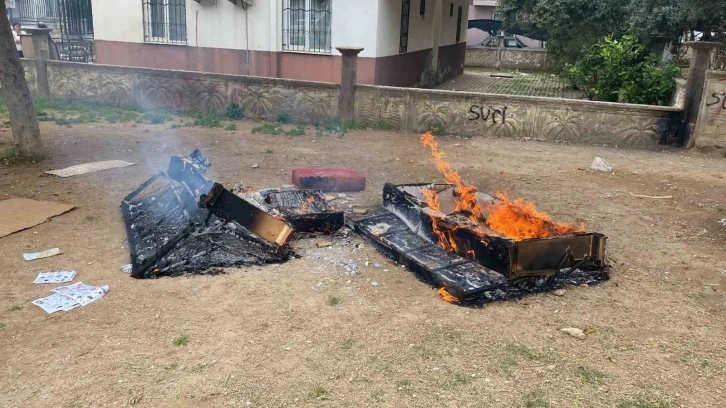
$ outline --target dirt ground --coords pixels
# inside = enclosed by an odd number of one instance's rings
[[[277,266],[228,269],[226,275],[134,280],[118,269],[130,260],[119,208],[121,199],[154,172],[165,167],[171,154],[185,155],[198,146],[212,161],[211,176],[230,186],[239,183],[259,188],[288,184],[294,166],[354,166],[368,177],[368,189],[348,202],[369,206],[379,204],[383,182],[418,182],[442,180],[415,134],[384,131],[354,131],[342,137],[316,137],[314,129],[299,137],[251,134],[252,122],[237,122],[237,131],[159,125],[89,124],[64,127],[48,122],[42,124],[49,159],[41,164],[0,164],[0,198],[25,197],[74,204],[77,210],[0,240],[0,407],[313,407],[660,407],[723,407],[726,396],[726,231],[717,221],[726,217],[726,162],[722,152],[667,150],[655,152],[564,145],[522,140],[441,138],[441,147],[466,180],[486,191],[507,190],[511,195],[527,197],[562,221],[583,220],[589,229],[607,233],[613,279],[598,286],[569,288],[563,297],[547,294],[469,309],[441,301],[434,289],[385,258],[355,235],[328,248],[315,248],[316,238],[294,242],[301,257]],[[29,302],[48,294],[49,286],[31,284],[38,271],[76,269],[78,282],[111,285],[106,298],[85,307],[49,315]],[[133,161],[137,166],[63,179],[42,174],[45,170],[109,158]],[[23,261],[21,253],[59,247],[65,254],[32,262]],[[597,154],[614,166],[614,175],[587,170]],[[596,329],[584,341],[568,336],[558,330],[568,326]],[[0,151],[11,146],[10,131],[0,131]],[[636,198],[629,193],[673,197],[662,199]],[[359,267],[353,275],[343,266],[351,260]],[[173,344],[183,334],[189,344]]]

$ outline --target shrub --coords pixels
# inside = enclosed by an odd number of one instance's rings
[[[233,120],[238,120],[243,119],[244,116],[242,111],[240,107],[237,103],[230,103],[227,108],[226,113],[226,117]]]
[[[679,74],[679,68],[673,64],[661,65],[633,36],[625,35],[619,41],[610,36],[584,50],[583,55],[576,63],[565,67],[565,76],[575,88],[585,89],[593,100],[616,102],[665,105],[669,103],[675,88],[675,79]]]

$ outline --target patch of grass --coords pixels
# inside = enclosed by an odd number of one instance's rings
[[[178,365],[175,361],[168,366],[163,367],[167,370],[174,370],[178,368]]]
[[[289,137],[306,135],[305,134],[305,129],[303,125],[298,125],[296,127],[286,131],[284,131],[285,135],[289,136]]]
[[[348,350],[352,348],[354,344],[354,340],[352,339],[346,339],[342,344],[342,348],[346,350]]]
[[[342,302],[342,298],[335,296],[330,296],[327,301],[328,305],[332,306],[336,306],[340,304]]]
[[[454,373],[453,377],[450,382],[451,382],[451,385],[455,386],[459,386],[466,385],[472,382],[474,378],[469,375],[463,373],[457,372],[458,373]]]
[[[166,122],[167,116],[165,113],[158,112],[154,112],[149,115],[149,122],[152,124],[162,124]]]
[[[321,385],[317,385],[310,391],[310,396],[317,399],[326,399],[328,395],[328,391],[322,386]]]
[[[230,124],[224,128],[224,130],[229,131],[236,131],[236,124]]]
[[[252,129],[252,133],[255,134],[259,133],[262,134],[275,135],[279,135],[283,133],[283,129],[279,126],[275,124],[271,123],[265,123],[260,126],[255,127]]]
[[[525,345],[516,343],[512,343],[507,345],[505,349],[510,355],[518,357],[527,360],[535,360],[539,358],[538,356],[532,349]]]
[[[618,404],[617,408],[669,408],[672,406],[670,402],[662,400],[653,400],[635,399],[633,400],[624,401]]]
[[[325,131],[329,133],[337,134],[341,137],[351,130],[357,129],[356,123],[353,121],[344,121],[338,118],[334,119],[328,119],[323,121],[320,126],[323,130],[323,135]]]
[[[435,136],[444,136],[448,134],[445,130],[444,126],[440,123],[433,123],[430,128],[431,129],[431,133]]]
[[[607,374],[604,373],[597,370],[588,368],[583,366],[578,366],[575,371],[577,375],[581,378],[583,382],[590,384],[595,385],[601,384],[606,377],[607,379]]]
[[[13,149],[12,147],[11,149],[0,152],[0,160],[2,160],[8,162],[12,162],[16,160],[17,158],[14,147]]]
[[[183,334],[177,337],[173,340],[173,344],[176,346],[185,346],[187,345],[189,340],[187,336]]]
[[[176,129],[179,128],[179,125],[177,124],[173,124],[169,127],[172,129]]]
[[[407,379],[399,380],[396,384],[397,390],[400,392],[410,392],[412,389],[412,385],[411,381]]]
[[[85,223],[86,222],[91,223],[95,221],[96,220],[95,216],[91,215],[89,215],[84,218]]]
[[[264,153],[270,155],[268,154],[272,154],[275,152],[271,149],[266,149],[264,152]]]
[[[226,117],[233,120],[239,120],[244,118],[244,115],[240,107],[237,103],[230,103],[227,108],[226,111]]]
[[[22,310],[22,306],[20,305],[16,305],[12,306],[9,310],[10,311],[18,311]]]
[[[193,126],[199,126],[209,128],[217,128],[221,127],[220,121],[216,114],[212,113],[197,113],[194,118]]]
[[[546,398],[545,393],[541,390],[537,389],[532,391],[528,393],[523,396],[523,402],[525,407],[530,408],[550,408],[550,403]]]
[[[279,112],[276,118],[276,122],[283,124],[288,124],[292,121],[290,116],[289,113],[285,112]]]
[[[0,322],[0,329],[4,329],[7,328],[7,324],[3,323]]]

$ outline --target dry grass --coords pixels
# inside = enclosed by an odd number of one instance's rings
[[[648,152],[482,138],[467,139],[443,138],[440,144],[463,177],[487,191],[508,190],[511,195],[528,197],[561,220],[583,219],[589,228],[607,233],[613,280],[592,288],[568,288],[565,296],[542,295],[470,309],[447,304],[429,287],[352,235],[349,244],[317,249],[311,239],[293,244],[301,257],[279,266],[230,269],[224,275],[138,281],[117,270],[129,259],[118,207],[121,198],[154,172],[164,167],[170,154],[185,154],[200,145],[213,162],[209,175],[227,185],[240,183],[258,188],[288,184],[293,166],[353,166],[368,176],[368,191],[348,195],[363,207],[378,204],[383,182],[441,181],[415,134],[352,130],[342,139],[251,134],[252,123],[239,121],[235,135],[220,129],[121,124],[77,124],[71,129],[44,121],[44,141],[52,156],[45,164],[0,165],[0,199],[19,196],[76,204],[78,209],[34,228],[0,239],[0,368],[0,406],[293,407],[612,407],[625,408],[720,407],[726,396],[726,290],[726,231],[716,221],[723,218],[726,164],[719,152],[708,156],[695,151]],[[49,317],[29,302],[47,294],[48,288],[30,283],[39,270],[76,269],[82,282],[111,285],[111,291],[101,302]],[[39,176],[45,170],[88,161],[118,159],[136,162],[136,166],[66,179]],[[60,246],[65,255],[27,263],[20,253]],[[585,171],[596,154],[606,158],[615,168],[615,175]],[[597,328],[584,342],[567,336],[557,330],[569,326]],[[333,260],[357,262],[360,271],[352,276]],[[672,200],[636,199],[627,193],[675,196]],[[173,344],[182,334],[188,337],[186,347]],[[0,142],[9,143],[9,132],[0,132]]]

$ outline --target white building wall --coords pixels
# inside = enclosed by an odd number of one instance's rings
[[[248,8],[249,17],[242,7],[225,0],[217,0],[216,4],[209,2],[198,3],[192,0],[186,0],[187,45],[203,47],[261,51],[281,51],[282,35],[282,8],[283,0],[258,0],[255,5]],[[360,55],[364,57],[376,57],[376,51],[378,0],[332,0],[332,25],[331,29],[333,54],[340,55],[334,48],[338,46],[356,46],[366,48]],[[97,40],[143,43],[143,16],[141,0],[92,0],[95,34]]]

